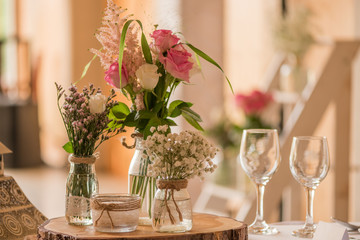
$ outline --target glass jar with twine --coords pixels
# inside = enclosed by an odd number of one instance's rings
[[[68,160],[70,163],[70,169],[66,184],[66,191],[65,216],[68,223],[74,225],[92,225],[92,220],[90,208],[90,197],[94,194],[98,194],[98,182],[95,170],[95,162],[99,157],[98,153],[87,157],[78,157],[70,153]]]
[[[96,194],[91,199],[91,208],[93,220],[93,224],[96,231],[105,232],[130,232],[135,230],[138,224],[141,202],[141,197],[137,195],[125,194]]]
[[[186,179],[157,179],[156,184],[158,189],[155,196],[152,212],[152,225],[154,230],[158,232],[185,232],[191,230],[192,226],[192,208],[190,196],[187,190],[187,186],[188,182]]]

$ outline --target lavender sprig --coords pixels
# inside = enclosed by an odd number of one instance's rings
[[[90,83],[89,88],[85,87],[83,89],[80,93],[75,85],[71,85],[67,94],[61,85],[55,83],[57,90],[57,105],[61,115],[68,136],[69,142],[62,147],[68,152],[72,153],[76,156],[91,156],[102,143],[120,133],[125,132],[121,123],[111,119],[108,116],[111,110],[119,102],[113,100],[116,95],[114,90],[111,90],[110,95],[107,97],[101,94],[101,88],[96,88]],[[110,127],[108,126],[112,121],[114,126],[121,126],[118,128]],[[61,105],[60,101],[63,97],[65,99]]]

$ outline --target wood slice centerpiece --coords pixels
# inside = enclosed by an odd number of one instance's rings
[[[68,225],[64,217],[51,219],[42,224],[38,229],[38,240],[45,240],[107,240],[105,239],[118,240],[150,239],[163,240],[190,240],[194,239],[199,240],[203,239],[210,240],[214,239],[229,240],[247,240],[247,225],[239,221],[229,218],[206,214],[194,213],[193,216],[193,227],[191,231],[184,233],[160,233],[154,232],[151,226],[138,226],[136,231],[128,233],[106,233],[96,232],[92,226],[78,226]]]

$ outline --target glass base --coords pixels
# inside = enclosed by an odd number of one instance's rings
[[[181,233],[189,231],[192,229],[192,220],[188,219],[184,219],[183,222],[175,224],[166,224],[164,225],[160,224],[157,226],[153,226],[153,228],[156,232],[171,233]]]
[[[92,225],[93,223],[92,219],[91,217],[87,217],[71,216],[66,216],[67,223],[71,225],[81,226],[85,226]]]
[[[140,217],[139,220],[138,225],[141,226],[151,226],[152,224],[152,219],[148,217]]]
[[[299,229],[298,230],[294,230],[292,233],[293,236],[303,238],[313,238],[315,231],[315,227],[311,228],[308,227],[306,228],[307,227]]]
[[[116,233],[120,233],[131,232],[135,231],[137,226],[136,225],[134,226],[123,226],[111,228],[107,227],[95,227],[95,230],[99,232]]]
[[[248,231],[249,234],[266,235],[274,235],[279,233],[279,232],[276,228],[272,227],[271,227],[264,221],[255,221],[254,223],[249,226]]]

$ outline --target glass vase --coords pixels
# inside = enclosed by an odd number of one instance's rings
[[[93,223],[95,230],[101,232],[108,232],[112,233],[121,232],[130,232],[135,231],[138,224],[141,198],[137,195],[123,194],[95,194],[91,199],[91,207],[92,211]]]
[[[302,92],[306,85],[308,81],[309,75],[309,70],[304,67],[303,60],[301,57],[296,56],[293,54],[288,54],[283,65],[281,66],[280,71],[280,89],[285,92],[297,93],[299,94]]]
[[[93,195],[98,193],[98,182],[95,171],[95,164],[96,158],[95,156],[83,157],[77,157],[71,154],[68,159],[70,163],[70,169],[66,184],[66,191],[65,216],[68,223],[74,225],[90,225],[93,223],[91,215],[90,206],[90,197]]]
[[[148,157],[144,154],[144,150],[142,144],[142,138],[138,137],[137,136],[136,140],[136,147],[135,152],[131,161],[128,173],[129,178],[128,192],[130,194],[135,194],[141,196],[141,208],[140,212],[139,225],[151,225],[151,210],[152,202],[154,198],[156,189],[156,183],[155,178],[147,176],[147,168],[150,161]]]
[[[157,179],[157,185],[158,189],[156,192],[152,212],[152,226],[155,231],[160,232],[168,232],[173,233],[190,231],[192,227],[192,208],[190,196],[187,190],[187,179],[177,180],[169,180]]]

